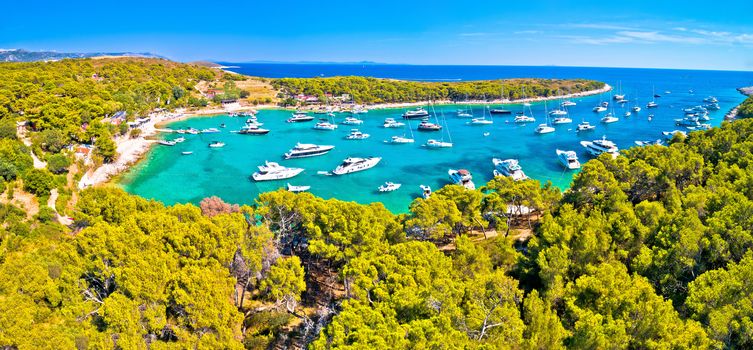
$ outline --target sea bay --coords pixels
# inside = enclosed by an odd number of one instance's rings
[[[563,170],[555,155],[555,149],[575,150],[583,163],[590,158],[578,142],[606,136],[622,149],[635,146],[635,140],[654,140],[662,138],[661,132],[678,129],[673,120],[683,116],[682,108],[701,104],[704,97],[711,95],[718,97],[721,110],[710,112],[712,126],[719,126],[724,114],[745,99],[735,88],[753,84],[753,73],[672,70],[560,67],[337,65],[251,65],[227,64],[237,66],[235,71],[249,75],[278,76],[363,75],[414,80],[468,80],[522,77],[565,78],[585,78],[603,81],[622,91],[631,102],[623,106],[615,105],[614,114],[622,120],[608,125],[598,122],[605,113],[597,114],[590,110],[601,101],[610,101],[611,93],[573,99],[578,105],[569,109],[573,124],[557,125],[555,134],[538,135],[533,132],[536,125],[545,121],[545,108],[550,110],[560,102],[533,103],[532,110],[537,122],[524,125],[512,124],[512,116],[493,117],[494,125],[468,126],[469,118],[458,118],[456,111],[467,106],[447,105],[433,107],[440,123],[446,123],[445,141],[452,140],[454,147],[449,149],[428,149],[422,146],[428,138],[441,139],[440,133],[415,131],[418,121],[411,121],[415,144],[395,145],[383,143],[393,135],[411,134],[406,129],[386,129],[381,126],[385,118],[399,118],[405,109],[374,110],[357,116],[365,121],[358,129],[372,136],[366,140],[344,140],[352,126],[342,125],[335,131],[312,130],[314,122],[295,124],[285,123],[292,111],[272,109],[259,111],[258,118],[271,133],[264,136],[250,136],[231,133],[244,125],[245,118],[226,116],[198,117],[169,124],[172,129],[192,127],[202,129],[227,124],[218,134],[183,135],[188,140],[173,147],[156,145],[142,161],[121,177],[121,185],[129,192],[170,204],[189,202],[196,203],[206,196],[216,195],[232,203],[252,203],[258,194],[284,187],[286,183],[311,186],[311,192],[325,198],[335,198],[363,203],[382,202],[393,212],[406,212],[410,202],[420,195],[419,185],[424,184],[436,189],[449,182],[447,170],[463,168],[470,170],[478,186],[492,178],[492,158],[517,158],[528,176],[543,182],[549,181],[561,188],[567,188],[575,172]],[[306,168],[305,172],[290,180],[261,182],[250,181],[250,176],[265,160],[278,162],[282,165]],[[331,171],[348,156],[381,156],[384,160],[373,169],[343,176],[318,175],[317,171]],[[334,145],[336,149],[324,156],[284,161],[281,156],[298,142]],[[386,181],[401,183],[403,188],[391,193],[379,193],[376,188]],[[582,119],[598,126],[595,131],[576,134],[575,127]],[[654,91],[663,97],[655,99],[660,107],[646,110],[645,104],[652,99]],[[622,117],[637,102],[644,110],[627,118]],[[472,107],[473,116],[489,116],[481,104]],[[214,140],[225,142],[225,148],[211,149],[206,146]],[[505,105],[515,113],[523,109],[522,104]],[[334,119],[338,123],[350,114],[338,113]],[[181,155],[181,151],[194,151],[191,155]],[[163,135],[168,140],[178,135]]]

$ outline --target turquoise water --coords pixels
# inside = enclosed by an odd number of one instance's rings
[[[557,125],[555,133],[542,135],[534,134],[534,127],[545,119],[544,103],[536,103],[532,107],[537,122],[524,125],[512,124],[512,116],[493,117],[494,125],[478,126],[465,125],[470,119],[456,117],[457,105],[435,106],[437,116],[444,115],[454,147],[447,149],[428,149],[421,146],[430,138],[441,138],[440,132],[420,132],[415,130],[419,121],[411,121],[416,144],[386,145],[383,140],[408,132],[403,129],[384,129],[381,124],[388,116],[403,122],[400,116],[405,109],[374,110],[358,116],[366,122],[358,128],[372,136],[366,140],[344,140],[353,126],[342,125],[335,131],[312,130],[313,122],[291,124],[284,122],[292,113],[282,110],[261,110],[257,117],[271,133],[264,136],[250,136],[230,133],[244,125],[245,118],[224,115],[189,119],[171,124],[174,129],[193,127],[199,129],[228,125],[218,134],[183,135],[188,141],[173,147],[156,145],[145,160],[123,176],[122,185],[127,191],[168,204],[189,202],[196,203],[206,196],[216,195],[232,203],[252,203],[258,194],[284,187],[286,183],[311,186],[311,192],[324,198],[335,198],[363,203],[381,202],[393,212],[405,212],[412,200],[420,195],[420,184],[430,185],[434,190],[450,182],[446,171],[451,168],[464,168],[470,170],[478,186],[492,178],[492,158],[517,158],[528,176],[543,182],[549,181],[562,188],[568,187],[575,172],[564,170],[556,158],[555,149],[576,150],[582,162],[589,159],[578,141],[595,139],[605,135],[621,148],[634,147],[634,140],[653,140],[661,138],[661,132],[677,129],[673,119],[683,117],[682,108],[700,104],[705,95],[716,95],[722,110],[710,112],[712,125],[719,126],[725,113],[744,99],[735,89],[742,82],[728,82],[729,86],[708,88],[687,79],[679,82],[665,83],[655,89],[664,97],[657,99],[660,108],[647,110],[644,105],[652,98],[651,84],[623,82],[623,91],[631,101],[637,97],[642,111],[628,118],[621,117],[633,104],[624,107],[615,106],[614,112],[621,120],[608,126],[599,122],[601,115],[590,110],[602,100],[610,100],[610,93],[574,99],[579,105],[569,108],[573,124]],[[279,181],[254,182],[248,177],[266,160],[275,161],[285,166],[306,168],[305,172],[291,179]],[[348,156],[383,156],[380,164],[369,170],[343,176],[318,175],[317,171],[331,171]],[[297,142],[334,145],[335,149],[324,156],[284,161],[281,156]],[[392,193],[379,193],[376,188],[386,181],[402,183],[402,188]],[[598,126],[595,131],[577,134],[574,129],[582,119]],[[225,142],[226,147],[212,150],[206,146],[214,140]],[[472,112],[476,116],[483,116],[483,106],[475,105]],[[522,110],[522,105],[506,105],[513,111]],[[349,114],[337,114],[338,123]],[[195,153],[185,156],[180,153],[189,150]],[[164,135],[168,140],[178,135]],[[664,90],[672,90],[671,94],[664,95]],[[694,94],[688,93],[690,88],[696,89]],[[656,115],[648,122],[648,114]],[[549,102],[550,109],[558,102]]]

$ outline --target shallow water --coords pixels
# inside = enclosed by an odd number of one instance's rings
[[[634,140],[653,140],[662,138],[661,132],[677,129],[673,119],[683,117],[682,108],[700,104],[707,95],[717,96],[722,110],[710,112],[712,125],[719,126],[725,113],[745,99],[734,89],[746,85],[753,85],[753,74],[729,72],[645,70],[621,69],[594,69],[584,77],[602,80],[618,88],[620,80],[623,91],[631,101],[637,100],[643,110],[628,118],[621,117],[634,103],[627,103],[624,108],[615,104],[614,113],[621,121],[607,125],[598,122],[605,113],[597,114],[590,110],[602,100],[613,102],[608,94],[572,99],[579,104],[569,109],[573,124],[556,125],[556,133],[541,135],[534,134],[535,125],[545,121],[544,103],[536,103],[532,107],[537,122],[524,125],[512,124],[512,116],[493,117],[494,125],[476,126],[465,125],[470,119],[456,117],[457,106],[435,106],[439,121],[447,126],[444,133],[415,131],[418,121],[411,121],[415,144],[392,145],[383,143],[393,135],[411,134],[406,129],[383,129],[382,124],[387,116],[403,121],[400,117],[405,109],[375,110],[357,116],[366,122],[357,128],[372,136],[366,140],[344,140],[353,126],[342,125],[335,131],[312,130],[314,122],[290,124],[285,122],[291,113],[283,110],[261,110],[257,117],[271,133],[264,136],[241,135],[229,132],[240,129],[246,118],[223,116],[195,118],[170,124],[173,129],[192,127],[199,129],[228,125],[218,134],[183,135],[188,141],[173,147],[155,146],[146,159],[122,177],[122,186],[129,192],[168,203],[196,202],[214,194],[232,203],[252,203],[258,194],[283,187],[287,183],[311,186],[311,192],[319,196],[366,203],[378,201],[394,212],[405,212],[412,200],[420,195],[420,183],[436,189],[449,182],[447,170],[462,168],[470,170],[478,186],[492,178],[492,158],[517,158],[528,176],[564,188],[568,186],[575,171],[565,171],[558,161],[555,149],[576,150],[582,162],[589,159],[579,141],[598,139],[604,134],[621,148],[634,147]],[[280,181],[254,182],[249,177],[266,160],[275,161],[285,166],[306,168],[305,172],[294,178]],[[343,176],[318,175],[316,171],[331,171],[347,156],[383,156],[379,165],[369,170]],[[324,156],[284,161],[281,156],[297,142],[334,145],[335,149]],[[454,147],[447,149],[428,149],[422,146],[428,138],[440,139],[444,135],[444,141],[452,140]],[[386,181],[402,183],[402,188],[392,193],[379,193],[376,188]],[[598,126],[595,131],[579,134],[573,130],[582,119]],[[648,110],[645,105],[652,97],[652,84],[656,84],[659,108]],[[219,150],[206,147],[213,140],[224,141],[227,145]],[[472,106],[474,116],[488,115],[482,106]],[[523,105],[507,105],[513,112],[522,110]],[[347,114],[337,114],[335,119],[339,123]],[[603,78],[594,77],[600,72],[609,72]],[[187,150],[194,151],[192,155],[180,155]],[[549,110],[559,102],[548,102]],[[164,135],[168,140],[178,135]],[[648,122],[648,114],[656,115]]]

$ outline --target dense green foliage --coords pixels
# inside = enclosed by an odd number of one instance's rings
[[[86,142],[100,135],[87,130],[86,125],[125,110],[132,119],[156,108],[173,108],[188,105],[195,84],[202,80],[214,80],[215,74],[211,69],[154,59],[129,59],[82,60],[64,60],[56,62],[18,63],[0,63],[0,120],[28,120],[34,130],[57,129],[67,138],[71,137],[79,141]]]
[[[740,117],[745,118],[753,118],[753,96],[751,96],[746,99],[739,107],[738,113]]]
[[[506,99],[517,99],[528,97],[552,96],[598,89],[603,87],[604,83],[584,79],[564,80],[530,79],[520,79],[485,81],[453,82],[420,82],[350,76],[343,77],[313,78],[285,78],[272,80],[272,86],[288,95],[302,94],[316,96],[324,102],[326,92],[336,97],[347,93],[357,103],[415,102],[433,100],[450,100],[454,101],[475,100],[490,100],[499,99],[501,95]]]

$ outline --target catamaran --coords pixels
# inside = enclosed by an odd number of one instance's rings
[[[384,128],[397,128],[405,126],[405,123],[399,122],[398,122],[393,118],[386,118],[383,125]]]
[[[547,106],[545,101],[544,105],[545,109],[545,118],[546,122],[542,124],[539,124],[535,130],[535,133],[540,134],[544,134],[551,133],[556,131],[556,129],[549,125],[549,116],[546,111]]]
[[[595,129],[596,127],[595,125],[591,125],[589,122],[583,121],[580,123],[579,123],[576,129],[577,132],[586,131],[590,131]]]
[[[410,123],[408,120],[408,124],[406,127],[410,133],[410,138],[406,137],[406,135],[400,136],[392,136],[390,140],[385,140],[385,143],[399,144],[403,144],[414,143],[414,138],[411,127],[410,128]],[[402,123],[401,123],[399,124],[406,125]]]
[[[362,140],[366,139],[370,137],[370,134],[367,134],[362,132],[357,129],[352,129],[349,135],[346,136],[345,139],[350,140]]]
[[[282,166],[275,162],[265,161],[265,165],[258,166],[259,171],[252,173],[252,178],[256,181],[265,181],[285,179],[293,177],[299,174],[305,170],[302,168],[290,168]]]
[[[364,121],[360,119],[353,117],[346,117],[341,123],[341,124],[348,125],[360,125],[364,123]]]
[[[421,119],[429,116],[429,113],[423,107],[419,107],[414,110],[407,111],[402,115],[403,119]]]

